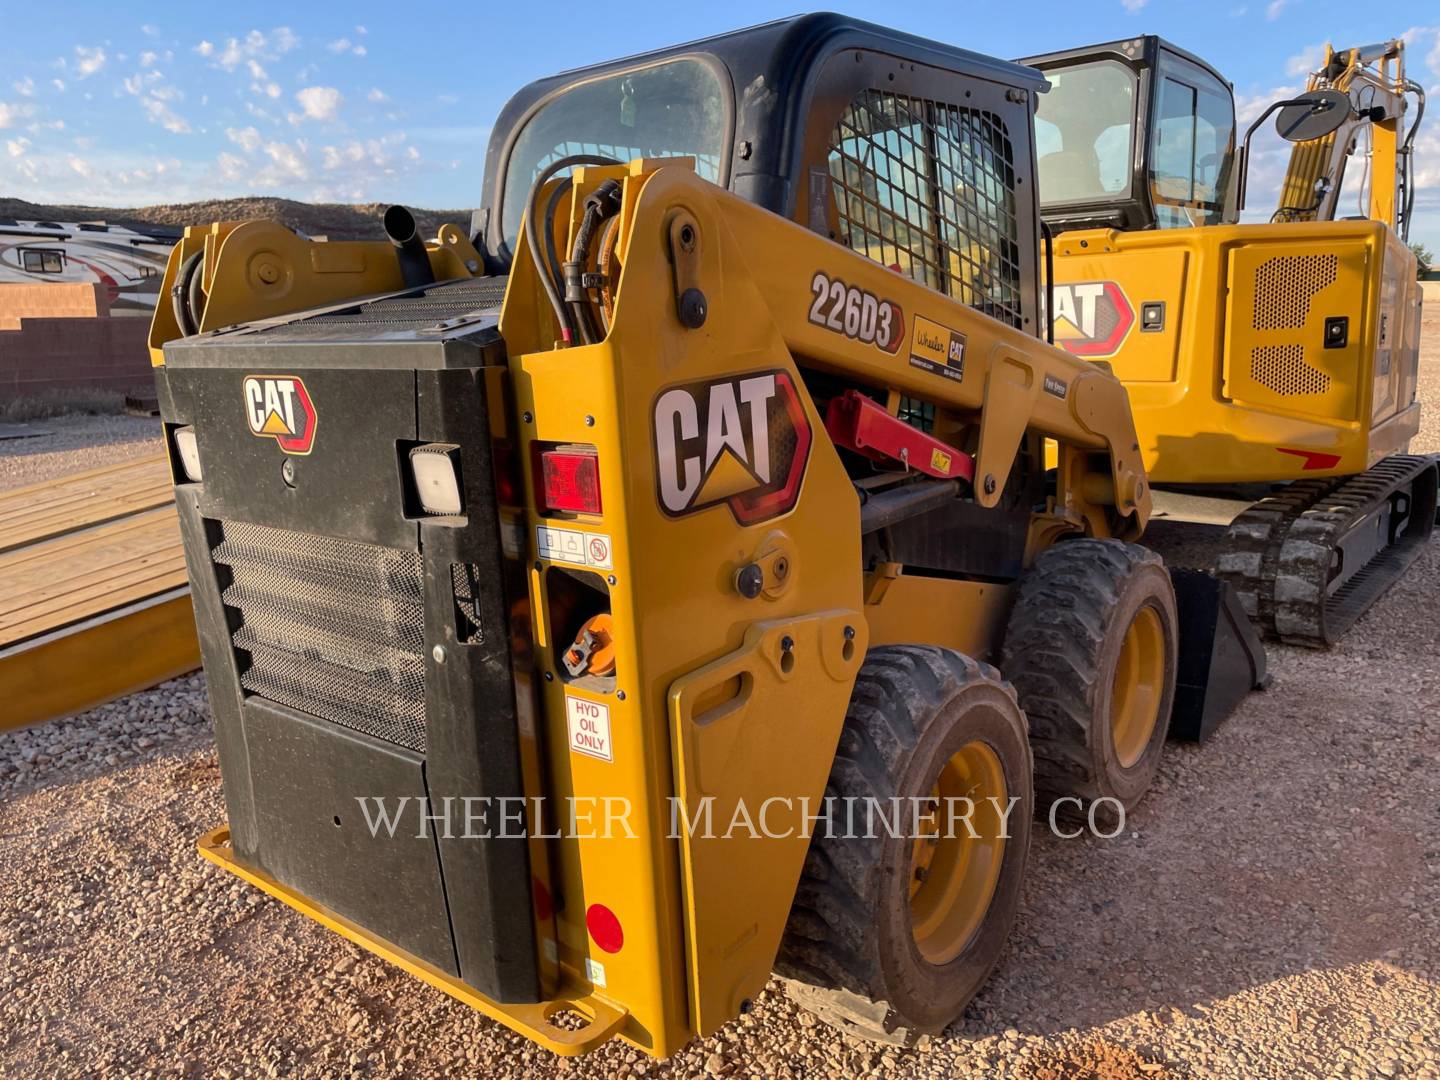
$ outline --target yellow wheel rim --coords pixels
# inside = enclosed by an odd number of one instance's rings
[[[988,911],[1000,874],[1006,841],[1002,833],[1008,806],[1007,789],[999,756],[987,745],[977,741],[964,745],[946,761],[932,788],[927,815],[921,817],[911,852],[909,890],[912,933],[922,957],[937,966],[953,960],[968,946]],[[963,815],[967,806],[961,799],[970,799],[969,829]]]
[[[1126,631],[1115,670],[1111,696],[1111,730],[1116,759],[1122,768],[1130,768],[1142,757],[1156,728],[1163,687],[1165,664],[1165,640],[1163,626],[1156,611],[1148,605],[1139,610]]]

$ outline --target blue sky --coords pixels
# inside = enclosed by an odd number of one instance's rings
[[[131,206],[255,193],[331,201],[399,201],[423,207],[465,208],[477,203],[489,127],[508,94],[540,75],[795,13],[795,5],[742,0],[713,4],[652,2],[560,5],[569,18],[527,4],[225,4],[7,3],[0,4],[0,193],[39,201]],[[1007,57],[1156,32],[1210,60],[1233,81],[1243,119],[1302,83],[1326,39],[1348,46],[1406,34],[1410,72],[1430,89],[1433,115],[1419,155],[1422,211],[1411,234],[1440,252],[1440,3],[1412,0],[1386,5],[1339,0],[1014,0],[1000,3],[920,1],[884,7],[837,4],[834,8],[986,53]],[[1282,159],[1278,140],[1262,153],[1252,185],[1256,204],[1271,205]]]

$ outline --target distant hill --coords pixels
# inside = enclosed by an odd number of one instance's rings
[[[0,218],[69,222],[96,221],[132,228],[141,225],[187,226],[225,220],[261,219],[274,220],[312,236],[324,236],[330,239],[373,239],[383,236],[381,219],[387,204],[309,204],[276,197],[251,197],[125,209],[104,207],[37,204],[19,199],[0,197]],[[423,236],[431,236],[444,223],[453,223],[468,229],[470,218],[469,210],[424,210],[411,207]]]

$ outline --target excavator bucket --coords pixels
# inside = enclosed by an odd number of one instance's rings
[[[1180,638],[1177,678],[1170,730],[1171,737],[1186,741],[1203,742],[1253,689],[1263,689],[1269,682],[1265,650],[1232,585],[1208,573],[1187,569],[1170,570],[1177,603]]]

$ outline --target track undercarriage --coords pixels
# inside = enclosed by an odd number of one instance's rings
[[[1356,476],[1297,481],[1246,509],[1231,525],[1216,565],[1217,575],[1234,586],[1245,609],[1265,637],[1294,645],[1322,648],[1333,644],[1399,579],[1423,549],[1435,525],[1437,494],[1437,459],[1430,456],[1394,455]]]

